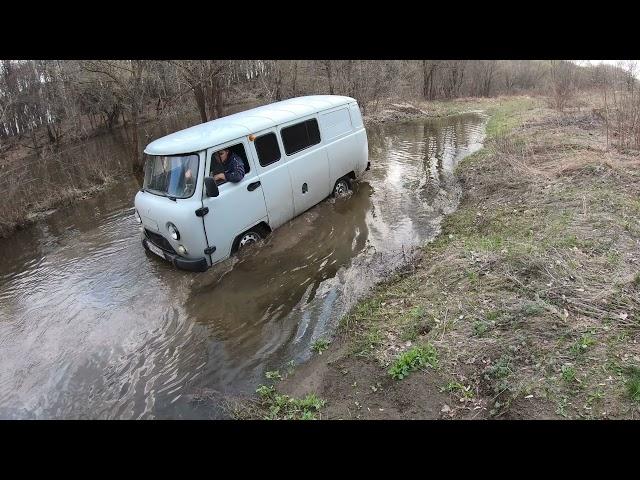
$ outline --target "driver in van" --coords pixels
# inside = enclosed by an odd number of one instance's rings
[[[230,181],[236,183],[241,181],[245,174],[244,164],[241,157],[229,149],[222,149],[214,154],[215,161],[212,161],[211,173],[214,174],[213,178],[218,184]]]

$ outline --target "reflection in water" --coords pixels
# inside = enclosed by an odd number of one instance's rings
[[[200,275],[179,271],[144,252],[140,243],[139,228],[132,216],[132,201],[137,185],[132,181],[52,215],[34,227],[1,242],[0,255],[0,418],[206,418],[223,416],[216,394],[212,402],[194,403],[194,394],[205,391],[228,395],[252,391],[264,378],[264,372],[308,357],[313,341],[331,334],[341,317],[369,288],[405,261],[403,252],[437,235],[442,216],[456,208],[461,191],[451,171],[459,159],[482,146],[484,119],[478,115],[463,115],[444,119],[388,125],[368,129],[371,169],[347,199],[326,200],[274,232],[266,241]]]

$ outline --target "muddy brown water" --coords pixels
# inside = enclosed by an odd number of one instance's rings
[[[461,190],[451,170],[461,158],[482,147],[485,118],[480,112],[444,118],[397,123],[368,128],[371,168],[347,199],[327,199],[274,232],[266,241],[200,275],[178,270],[144,252],[131,206],[138,186],[131,180],[73,206],[50,214],[45,220],[0,242],[0,418],[226,418],[225,401],[254,392],[269,370],[285,371],[289,362],[299,363],[311,356],[311,345],[320,338],[330,338],[343,314],[376,283],[410,260],[412,248],[436,237],[443,216],[457,208]]]

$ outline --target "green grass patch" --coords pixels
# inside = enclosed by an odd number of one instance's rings
[[[327,349],[329,346],[330,342],[325,339],[317,339],[311,346],[312,350],[321,355],[323,351]]]
[[[277,420],[281,419],[288,420],[314,420],[321,409],[326,405],[326,401],[319,398],[313,393],[307,395],[301,399],[278,393],[273,386],[260,385],[256,391],[261,399],[261,406],[267,411],[263,419],[272,420]]]
[[[273,370],[275,371],[269,371],[265,372],[265,376],[267,379],[271,379],[280,380],[283,378],[278,370]]]
[[[450,381],[447,385],[441,388],[441,391],[451,393],[461,398],[470,399],[474,398],[474,393],[471,389],[471,386],[466,386],[456,381]]]
[[[538,303],[534,302],[530,302],[523,306],[521,310],[522,313],[527,316],[533,316],[540,315],[545,312],[545,310],[543,306]]]
[[[628,394],[633,401],[640,403],[640,367],[632,366],[627,369],[627,375],[626,386]]]
[[[383,339],[383,335],[379,328],[374,325],[363,333],[359,334],[354,344],[353,352],[356,356],[363,357],[368,357],[374,352],[376,348],[382,344]]]
[[[409,310],[403,320],[405,324],[401,334],[401,339],[404,341],[413,341],[424,331],[429,329],[423,320],[426,315],[426,309],[422,306],[417,306]]]
[[[520,113],[533,108],[535,104],[532,99],[515,98],[510,99],[491,109],[491,117],[487,124],[486,130],[487,138],[489,139],[508,134],[519,124],[520,118]]]
[[[511,366],[511,359],[506,356],[502,356],[495,364],[489,367],[485,371],[485,378],[489,380],[496,380],[503,379],[509,376],[513,372]]]
[[[437,352],[431,344],[427,344],[423,346],[415,346],[399,355],[394,362],[388,371],[393,379],[400,380],[406,377],[412,372],[427,366],[435,368],[438,362],[437,356]]]
[[[490,328],[491,327],[491,323],[485,321],[479,320],[478,321],[474,321],[472,325],[472,331],[474,336],[482,337]]]
[[[290,360],[286,365],[287,369],[287,375],[290,375],[294,372],[295,368],[295,362],[294,360]]]
[[[514,371],[512,364],[512,358],[507,355],[502,355],[496,363],[486,368],[483,373],[484,378],[491,386],[496,397],[504,392],[511,391],[513,388],[509,380]],[[507,406],[504,403],[497,401],[490,414],[493,415],[500,411],[503,407]]]
[[[343,331],[347,331],[357,324],[368,321],[378,313],[382,303],[386,284],[383,284],[378,287],[373,295],[367,298],[360,300],[347,315],[343,316],[340,322],[339,328]],[[393,281],[392,279],[389,283]]]
[[[568,398],[566,396],[560,397],[557,402],[556,414],[561,415],[561,416],[567,418],[568,416],[566,410],[569,405]]]
[[[561,368],[561,372],[562,378],[565,382],[570,383],[574,382],[576,378],[576,372],[574,367],[569,365],[563,365]]]
[[[588,350],[591,346],[595,344],[596,340],[591,332],[584,333],[576,342],[574,342],[570,348],[571,353],[574,355],[578,355],[582,354]]]

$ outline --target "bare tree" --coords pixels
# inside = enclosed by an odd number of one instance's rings
[[[331,60],[327,60],[323,62],[323,65],[326,71],[327,78],[329,90],[329,94],[333,95],[334,93],[333,76],[333,63]]]
[[[554,107],[562,113],[574,94],[575,86],[574,88],[575,65],[567,61],[560,61],[554,60],[550,62],[550,85]]]
[[[224,90],[225,84],[223,77],[227,67],[227,62],[218,60],[196,60],[192,61],[170,61],[177,69],[182,77],[187,83],[193,94],[202,122],[206,122],[219,117],[223,115],[224,109]]]
[[[423,83],[422,90],[422,96],[426,99],[431,100],[435,99],[434,78],[436,73],[439,65],[439,61],[422,60]]]
[[[474,62],[476,66],[475,71],[475,78],[473,79],[474,91],[472,94],[483,97],[489,97],[492,92],[493,82],[497,67],[497,61],[493,60],[485,60],[483,61]]]
[[[442,87],[444,97],[448,99],[458,97],[463,82],[467,61],[461,60],[455,60],[453,61],[446,61],[443,66],[444,70],[443,84]]]
[[[128,138],[128,147],[130,152],[131,166],[136,176],[140,177],[143,170],[143,163],[139,151],[139,117],[145,102],[145,86],[144,77],[148,68],[148,61],[140,60],[123,61],[103,60],[99,61],[81,61],[81,66],[84,71],[94,76],[94,81],[107,83],[123,108],[122,114]],[[128,120],[124,115],[126,110]]]

